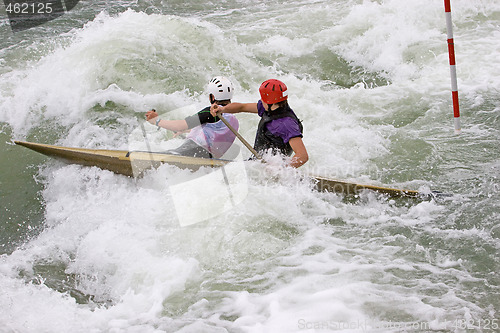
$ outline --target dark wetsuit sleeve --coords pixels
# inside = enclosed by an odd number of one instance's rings
[[[210,107],[208,107],[204,109],[193,115],[186,117],[185,119],[186,123],[187,121],[188,129],[191,129],[202,124],[209,123],[213,123],[219,120],[218,117],[213,117],[210,113]]]

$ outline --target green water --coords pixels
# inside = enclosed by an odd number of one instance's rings
[[[43,229],[43,214],[44,210],[43,201],[40,191],[42,190],[43,186],[42,182],[36,179],[40,164],[48,160],[40,155],[33,154],[27,151],[18,149],[10,140],[10,132],[4,130],[0,135],[0,151],[2,151],[2,160],[0,172],[0,208],[2,213],[2,217],[0,225],[0,250],[2,254],[7,253],[11,253],[16,247],[21,245],[30,238],[35,236]]]

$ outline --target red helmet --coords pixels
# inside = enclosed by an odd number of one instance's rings
[[[262,101],[267,104],[274,104],[282,101],[287,100],[288,96],[287,87],[284,83],[276,79],[271,79],[264,81],[261,85],[259,89]]]

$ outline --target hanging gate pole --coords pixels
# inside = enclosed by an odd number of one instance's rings
[[[453,34],[452,28],[451,7],[450,0],[444,0],[445,8],[446,19],[447,29],[447,38],[449,57],[451,80],[452,93],[452,97],[454,116],[454,124],[456,133],[460,133],[461,129],[460,120],[459,104],[458,95],[458,88],[456,70],[455,56]]]

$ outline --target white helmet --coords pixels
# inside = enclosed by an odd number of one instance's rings
[[[232,99],[234,92],[233,84],[228,78],[221,76],[216,76],[209,81],[207,89],[209,94],[212,94],[217,101],[229,100]]]

